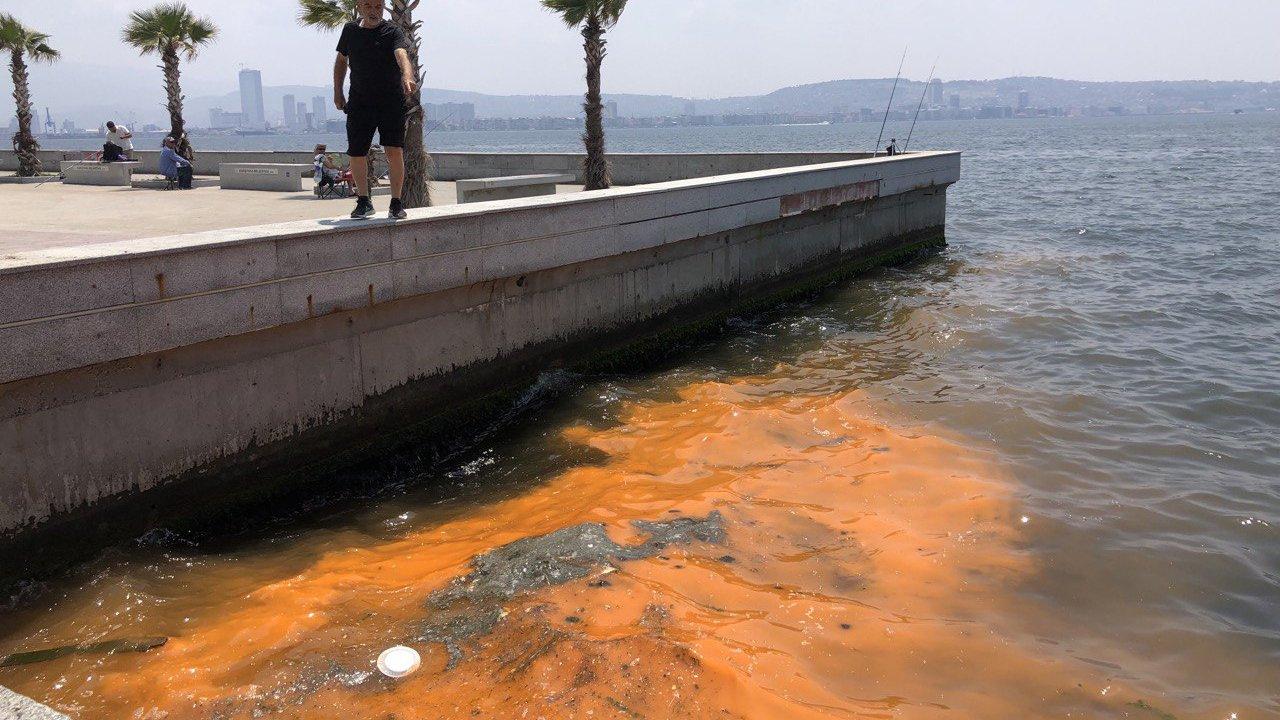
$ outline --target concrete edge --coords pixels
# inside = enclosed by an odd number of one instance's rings
[[[489,178],[463,179],[456,181],[459,189],[491,189],[511,187],[528,184],[522,181],[538,180],[539,184],[574,185],[575,176],[567,174],[547,173],[545,174],[530,174]]]
[[[34,177],[22,177],[14,175],[6,175],[0,176],[0,185],[7,184],[38,184],[48,182],[55,182],[60,180],[60,175],[56,173],[48,173],[43,175]]]
[[[58,712],[27,697],[0,686],[0,720],[70,720],[67,715]]]
[[[187,251],[197,247],[203,250],[222,248],[249,242],[332,235],[353,230],[352,223],[332,224],[332,219],[321,219],[251,226],[182,235],[135,239],[81,246],[73,246],[18,253],[0,258],[0,276],[42,269],[64,268],[127,256],[131,258],[151,257]],[[870,158],[756,171],[568,194],[482,202],[411,210],[407,220],[374,219],[358,222],[361,229],[421,223],[552,206],[569,206],[611,198],[639,197],[674,190],[701,187],[712,188],[744,181],[785,177],[813,172],[903,162],[928,158],[957,157],[963,154],[959,151],[930,151],[892,157]]]
[[[495,418],[510,412],[512,403],[549,367],[562,367],[575,372],[615,372],[633,370],[657,359],[689,351],[689,340],[718,332],[729,317],[770,307],[783,300],[808,295],[881,266],[904,262],[945,244],[945,227],[940,225],[923,228],[832,257],[815,258],[799,275],[750,286],[726,286],[707,291],[687,307],[669,308],[635,326],[587,331],[533,345],[444,375],[429,375],[378,394],[371,404],[335,413],[302,435],[270,440],[173,476],[153,489],[131,491],[75,508],[60,518],[49,518],[0,533],[0,556],[26,557],[27,572],[53,572],[84,557],[76,552],[89,538],[120,542],[141,534],[143,528],[130,528],[128,524],[165,515],[167,526],[201,534],[215,524],[259,518],[261,509],[292,503],[290,492],[311,493],[337,484],[345,488],[357,478],[349,472],[413,446],[415,453],[466,442],[477,429],[490,427]],[[335,450],[334,434],[345,425],[369,423],[392,415],[411,419],[388,433],[359,432],[352,435],[366,439]],[[242,491],[226,479],[254,479],[245,485],[254,497],[193,507],[190,502],[192,487],[221,488],[194,494],[209,499]],[[438,403],[431,388],[460,387],[465,401]],[[555,355],[581,357],[571,364],[548,363],[550,345],[567,343]],[[136,498],[147,492],[151,503],[149,511],[139,514]],[[0,588],[14,579],[0,562]],[[183,524],[183,512],[196,524]]]

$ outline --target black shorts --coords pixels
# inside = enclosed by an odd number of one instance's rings
[[[349,148],[348,155],[352,157],[364,157],[368,154],[376,130],[382,146],[403,147],[406,129],[407,112],[404,104],[372,105],[361,103],[348,104],[346,124]]]

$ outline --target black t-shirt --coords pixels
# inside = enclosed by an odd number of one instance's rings
[[[401,82],[402,74],[395,57],[395,50],[402,48],[410,51],[411,47],[406,35],[400,27],[392,23],[384,21],[375,28],[367,29],[360,26],[359,22],[351,22],[344,25],[336,50],[348,58],[350,70],[350,102],[378,106],[403,106],[406,100]]]

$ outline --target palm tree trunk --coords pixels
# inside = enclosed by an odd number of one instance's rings
[[[582,29],[587,70],[587,91],[584,104],[586,126],[583,140],[586,151],[584,166],[584,190],[608,189],[611,185],[610,170],[606,155],[605,137],[603,125],[603,108],[601,90],[601,69],[606,54],[603,23],[598,15],[591,15],[585,21]]]
[[[418,0],[392,0],[392,20],[402,28],[412,45],[409,53],[414,74],[418,81],[418,89],[407,99],[408,111],[404,148],[405,168],[405,179],[402,198],[405,208],[427,207],[431,205],[429,186],[431,161],[425,149],[424,126],[424,114],[422,104],[422,86],[424,78],[420,63],[420,43],[418,31],[420,24],[414,21],[413,10],[418,6]]]
[[[10,67],[14,89],[12,95],[15,102],[18,125],[18,132],[12,137],[12,144],[19,161],[18,177],[33,177],[39,175],[42,168],[38,155],[39,145],[31,131],[32,115],[29,87],[29,76],[27,67],[21,50],[15,49],[11,52]]]
[[[194,154],[185,133],[185,125],[183,115],[183,97],[180,84],[180,59],[176,47],[169,46],[164,48],[161,54],[162,58],[168,109],[171,127],[170,134],[178,143],[176,150],[178,154],[189,159]]]

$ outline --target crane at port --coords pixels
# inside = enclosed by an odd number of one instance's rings
[[[44,125],[46,135],[52,135],[56,133],[57,127],[52,118],[48,106],[46,106],[46,119]]]

